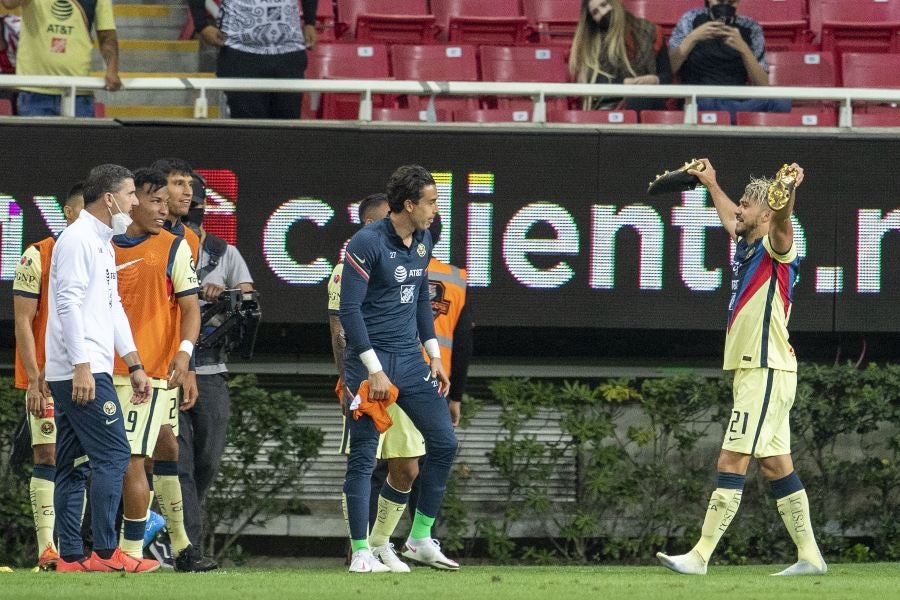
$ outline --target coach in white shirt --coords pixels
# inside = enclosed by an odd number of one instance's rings
[[[129,365],[134,393],[133,403],[145,402],[149,397],[150,385],[139,359],[128,322],[118,295],[115,257],[110,241],[115,232],[130,222],[129,213],[137,203],[132,173],[124,167],[107,164],[93,168],[85,182],[84,191],[85,207],[78,219],[61,234],[53,250],[50,273],[45,375],[56,401],[57,465],[55,484],[56,530],[59,540],[60,557],[59,570],[117,570],[118,537],[114,524],[122,493],[123,479],[130,455],[122,412],[112,381],[114,351]],[[85,479],[84,470],[73,468],[75,458],[88,455],[92,473],[91,506],[94,555],[85,561],[80,525]]]

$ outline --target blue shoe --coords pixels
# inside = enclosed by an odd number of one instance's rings
[[[143,540],[143,547],[145,548],[150,545],[160,531],[164,528],[166,523],[164,518],[159,514],[151,510],[147,520]]]

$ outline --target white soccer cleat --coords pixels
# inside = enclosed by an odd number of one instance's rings
[[[373,547],[371,551],[375,558],[390,569],[391,572],[398,573],[406,573],[410,572],[410,567],[399,558],[395,551],[393,543],[388,543],[384,545]]]
[[[401,555],[420,564],[443,570],[459,570],[459,563],[448,558],[442,553],[439,542],[431,537],[421,540],[408,539]]]
[[[827,565],[820,556],[821,566],[818,566],[806,560],[801,559],[789,567],[779,572],[771,575],[776,576],[819,576],[827,573]]]
[[[707,564],[700,555],[696,551],[692,551],[683,555],[669,556],[661,552],[655,554],[664,567],[681,574],[694,575],[705,575],[707,571]]]
[[[391,569],[374,557],[370,549],[365,548],[354,552],[352,556],[349,572],[354,573],[373,573],[390,572]]]

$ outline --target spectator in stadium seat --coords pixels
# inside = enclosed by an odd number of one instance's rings
[[[0,4],[7,9],[22,8],[20,40],[16,52],[16,74],[24,75],[89,76],[92,48],[91,28],[96,31],[100,53],[106,65],[105,89],[112,91],[120,89],[118,44],[111,0],[95,0],[91,2],[77,2],[73,0],[54,2],[39,0],[0,0]],[[18,94],[18,114],[24,116],[60,116],[63,89],[25,87]],[[91,93],[82,91],[76,97],[76,117],[94,117],[94,98]]]
[[[301,0],[303,19],[297,0],[228,0],[220,5],[218,18],[214,19],[206,11],[204,0],[188,0],[196,31],[206,43],[219,47],[216,73],[219,77],[244,78],[303,79],[307,64],[306,49],[312,49],[316,43],[315,18],[318,0]],[[231,118],[245,118],[298,119],[300,115],[302,95],[297,93],[244,92],[228,92],[226,96]]]
[[[582,0],[581,14],[570,52],[569,65],[570,73],[575,80],[582,83],[615,83],[633,85],[671,84],[671,73],[668,54],[660,29],[649,21],[636,17],[625,9],[621,0]],[[624,109],[640,110],[664,108],[665,99],[643,98],[586,97],[582,108],[595,110]]]
[[[672,72],[680,77],[681,83],[690,85],[767,86],[769,82],[763,30],[759,23],[747,16],[736,14],[741,0],[706,0],[706,6],[689,10],[679,20],[669,41],[670,56]],[[790,101],[782,99],[744,99],[700,98],[697,105],[699,110],[730,112],[732,124],[738,111],[763,112],[789,112],[791,108]]]

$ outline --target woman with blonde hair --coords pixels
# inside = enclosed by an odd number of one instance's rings
[[[667,49],[659,28],[649,21],[636,17],[625,9],[621,0],[582,0],[581,16],[574,36],[569,59],[569,69],[573,79],[580,83],[616,83],[640,85],[669,84],[672,78]],[[665,108],[665,99],[637,98],[585,97],[582,109],[630,109],[637,110]]]

